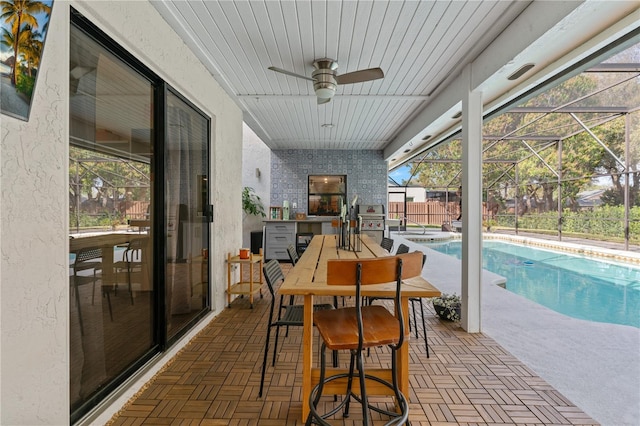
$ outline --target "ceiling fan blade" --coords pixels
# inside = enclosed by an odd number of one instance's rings
[[[318,96],[317,101],[317,103],[318,105],[328,103],[331,101],[331,98],[319,98]]]
[[[371,68],[369,69],[361,70],[348,73],[336,76],[335,75],[335,79],[338,84],[348,84],[364,82],[379,79],[384,77],[384,74],[381,68]]]
[[[294,73],[290,71],[275,67],[272,66],[267,69],[277,72],[285,74],[291,76],[304,79],[311,81],[315,81],[314,79],[309,77]]]

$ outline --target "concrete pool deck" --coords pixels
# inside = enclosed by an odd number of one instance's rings
[[[482,281],[482,333],[489,336],[527,365],[551,385],[585,412],[603,425],[620,426],[624,425],[637,426],[640,418],[640,329],[629,326],[599,323],[575,319],[565,316],[508,291],[496,285],[505,280],[498,275],[484,270]],[[401,243],[407,244],[412,250],[421,250],[427,253],[427,260],[423,275],[443,292],[461,294],[461,261],[430,249],[410,239],[418,239],[425,236],[415,235],[402,235],[392,232],[396,247]],[[448,233],[438,234],[430,231],[430,236],[446,238]]]

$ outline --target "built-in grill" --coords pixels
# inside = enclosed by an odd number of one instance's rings
[[[357,206],[357,213],[360,223],[360,232],[368,235],[380,244],[384,235],[385,227],[385,213],[384,205],[366,205],[362,204]]]

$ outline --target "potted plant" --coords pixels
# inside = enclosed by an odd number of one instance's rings
[[[497,221],[496,221],[492,219],[488,219],[483,221],[483,225],[485,228],[487,232],[491,232],[492,227],[498,226],[497,225]]]
[[[251,252],[257,255],[262,247],[263,233],[260,229],[262,228],[262,218],[266,217],[263,205],[261,199],[254,191],[252,187],[244,186],[242,192],[243,226],[243,243],[245,247],[250,247]]]
[[[255,193],[253,188],[249,187],[244,187],[242,193],[242,207],[244,212],[248,215],[257,215],[262,217],[266,216],[260,197]]]
[[[456,322],[460,320],[461,304],[461,297],[454,293],[452,294],[443,293],[438,297],[432,298],[432,303],[437,314],[442,319]]]

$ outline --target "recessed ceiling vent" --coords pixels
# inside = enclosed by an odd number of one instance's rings
[[[530,63],[524,65],[509,76],[507,78],[512,81],[518,79],[527,72],[532,69],[535,65]]]

